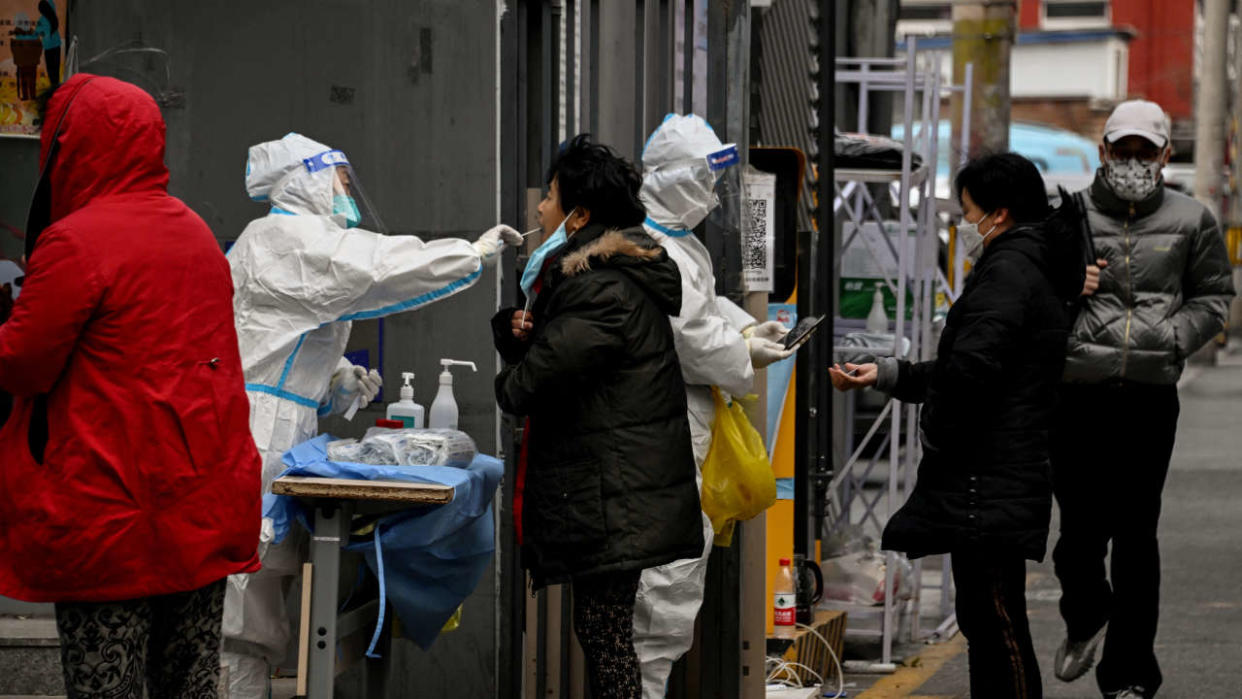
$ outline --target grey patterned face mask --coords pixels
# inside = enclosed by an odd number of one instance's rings
[[[1154,192],[1161,182],[1161,163],[1159,159],[1147,163],[1135,158],[1124,160],[1107,160],[1105,167],[1105,178],[1115,193],[1123,200],[1135,202],[1144,200]]]

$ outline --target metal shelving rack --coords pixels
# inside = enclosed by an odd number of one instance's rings
[[[878,356],[898,356],[908,341],[905,357],[918,362],[935,357],[932,327],[936,296],[942,292],[951,302],[956,296],[937,263],[940,230],[935,188],[941,99],[956,92],[963,94],[966,115],[970,113],[970,70],[962,87],[943,83],[940,53],[919,54],[915,37],[910,38],[903,58],[837,58],[836,83],[859,85],[859,124],[866,124],[869,95],[877,91],[902,94],[903,153],[900,170],[836,170],[835,212],[855,226],[852,234],[841,241],[830,277],[834,284],[839,281],[841,252],[861,243],[881,266],[896,269],[896,274],[882,281],[896,296],[896,314],[889,324],[895,340],[891,348],[866,351]],[[844,413],[846,444],[844,465],[835,472],[828,488],[837,516],[831,526],[859,525],[878,539],[888,518],[903,503],[913,489],[920,453],[917,426],[918,408],[889,398],[860,443],[853,444],[856,395],[848,394]],[[921,639],[922,560],[914,563],[913,594],[910,600],[896,600],[897,553],[885,552],[886,572],[884,606],[865,607],[828,602],[820,606],[847,609],[852,621],[878,619],[878,628],[850,628],[850,635],[878,637],[882,640],[882,663],[891,663],[893,643],[906,619],[910,640]],[[893,198],[898,214],[896,241],[884,230],[887,222],[871,190],[878,183]],[[941,631],[953,624],[948,556],[939,584]],[[888,469],[883,490],[869,495],[865,486],[886,452]],[[882,244],[876,245],[863,231],[864,224],[879,225]],[[842,331],[862,329],[859,322],[837,317],[834,325]],[[834,359],[859,353],[859,347],[834,346]],[[969,122],[962,124],[961,143],[968,143]],[[878,437],[878,447],[870,457],[863,455]],[[913,164],[915,152],[921,157],[920,165]],[[907,309],[907,293],[913,304]],[[888,432],[880,434],[887,421]]]

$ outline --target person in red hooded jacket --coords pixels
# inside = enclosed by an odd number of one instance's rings
[[[0,389],[12,396],[12,408],[0,432],[0,594],[28,601],[55,603],[68,696],[151,697],[215,697],[218,680],[224,581],[227,575],[258,570],[260,459],[248,430],[248,410],[232,309],[230,268],[207,224],[167,190],[169,175],[164,163],[165,125],[155,101],[139,87],[109,78],[78,73],[51,96],[42,133],[42,171],[27,229],[27,275],[9,318],[0,327]]]

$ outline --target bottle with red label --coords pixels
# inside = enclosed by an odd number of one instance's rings
[[[774,582],[774,628],[776,636],[786,638],[793,636],[796,628],[796,592],[791,559],[783,558],[779,560],[780,570]]]

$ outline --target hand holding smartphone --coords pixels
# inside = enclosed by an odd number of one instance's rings
[[[788,350],[794,350],[798,349],[808,341],[813,333],[819,328],[825,317],[821,316],[816,317],[812,316],[807,318],[801,319],[796,325],[785,337],[783,341],[784,347]]]

